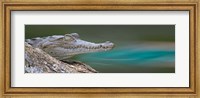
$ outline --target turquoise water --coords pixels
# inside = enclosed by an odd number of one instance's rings
[[[77,56],[71,59],[83,62],[89,65],[98,71],[104,73],[148,73],[158,73],[175,72],[175,52],[174,50],[166,49],[137,49],[139,50],[132,48],[121,48],[117,49],[117,48],[110,51],[101,52],[85,54]]]

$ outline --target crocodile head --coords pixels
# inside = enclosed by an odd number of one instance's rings
[[[61,59],[66,59],[78,54],[88,53],[95,52],[111,50],[114,46],[115,45],[111,42],[107,41],[103,43],[94,43],[86,41],[80,39],[79,35],[76,33],[73,33],[69,34],[65,34],[64,36],[58,35],[52,36],[48,39],[51,39],[49,40],[42,44],[42,45],[41,49],[43,50],[54,57],[56,57],[58,59],[63,60]]]

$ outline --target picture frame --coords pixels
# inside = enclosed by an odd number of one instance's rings
[[[1,39],[2,37],[1,48],[2,53],[1,56],[1,77],[2,81],[1,81],[3,85],[1,87],[2,91],[2,95],[6,96],[25,95],[42,95],[44,94],[48,96],[54,95],[69,96],[89,96],[87,97],[94,96],[98,96],[111,97],[110,95],[130,97],[136,96],[136,97],[140,98],[142,94],[149,95],[162,95],[162,97],[166,95],[172,95],[176,98],[181,96],[187,98],[194,97],[199,98],[199,82],[198,84],[200,78],[198,74],[200,69],[199,68],[198,59],[199,61],[198,54],[198,49],[199,51],[198,44],[198,33],[200,29],[198,28],[199,20],[199,1],[191,2],[192,1],[184,2],[156,2],[152,0],[152,3],[134,2],[128,0],[128,2],[118,0],[110,2],[102,1],[91,1],[93,2],[86,1],[82,2],[80,1],[72,2],[68,1],[64,2],[47,2],[49,1],[43,2],[11,2],[7,1],[1,2],[2,6],[2,27]],[[189,87],[172,87],[174,88],[166,87],[130,87],[132,88],[126,87],[115,88],[109,87],[101,87],[103,88],[91,87],[86,88],[78,87],[75,88],[71,87],[58,88],[48,87],[11,87],[11,36],[11,11],[31,11],[29,10],[48,11],[67,11],[65,10],[72,11],[106,11],[110,10],[119,11],[189,11],[189,15],[190,49],[189,53],[190,53],[189,79]]]

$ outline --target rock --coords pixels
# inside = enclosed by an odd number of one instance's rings
[[[57,60],[57,59],[51,56],[42,50],[38,48],[33,48],[32,46],[25,42],[25,73],[94,73],[98,72],[89,66],[83,63],[75,61],[69,61],[71,62],[65,61],[65,62]]]

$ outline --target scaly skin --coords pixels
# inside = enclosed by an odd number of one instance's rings
[[[26,39],[26,42],[33,46],[33,47],[42,49],[42,50],[46,52],[52,56],[60,60],[64,60],[71,57],[75,55],[86,53],[96,52],[103,51],[111,50],[114,46],[114,44],[108,41],[107,41],[103,43],[93,43],[85,41],[80,39],[78,34],[76,33],[70,33],[72,34],[58,35],[51,36],[40,38]]]

